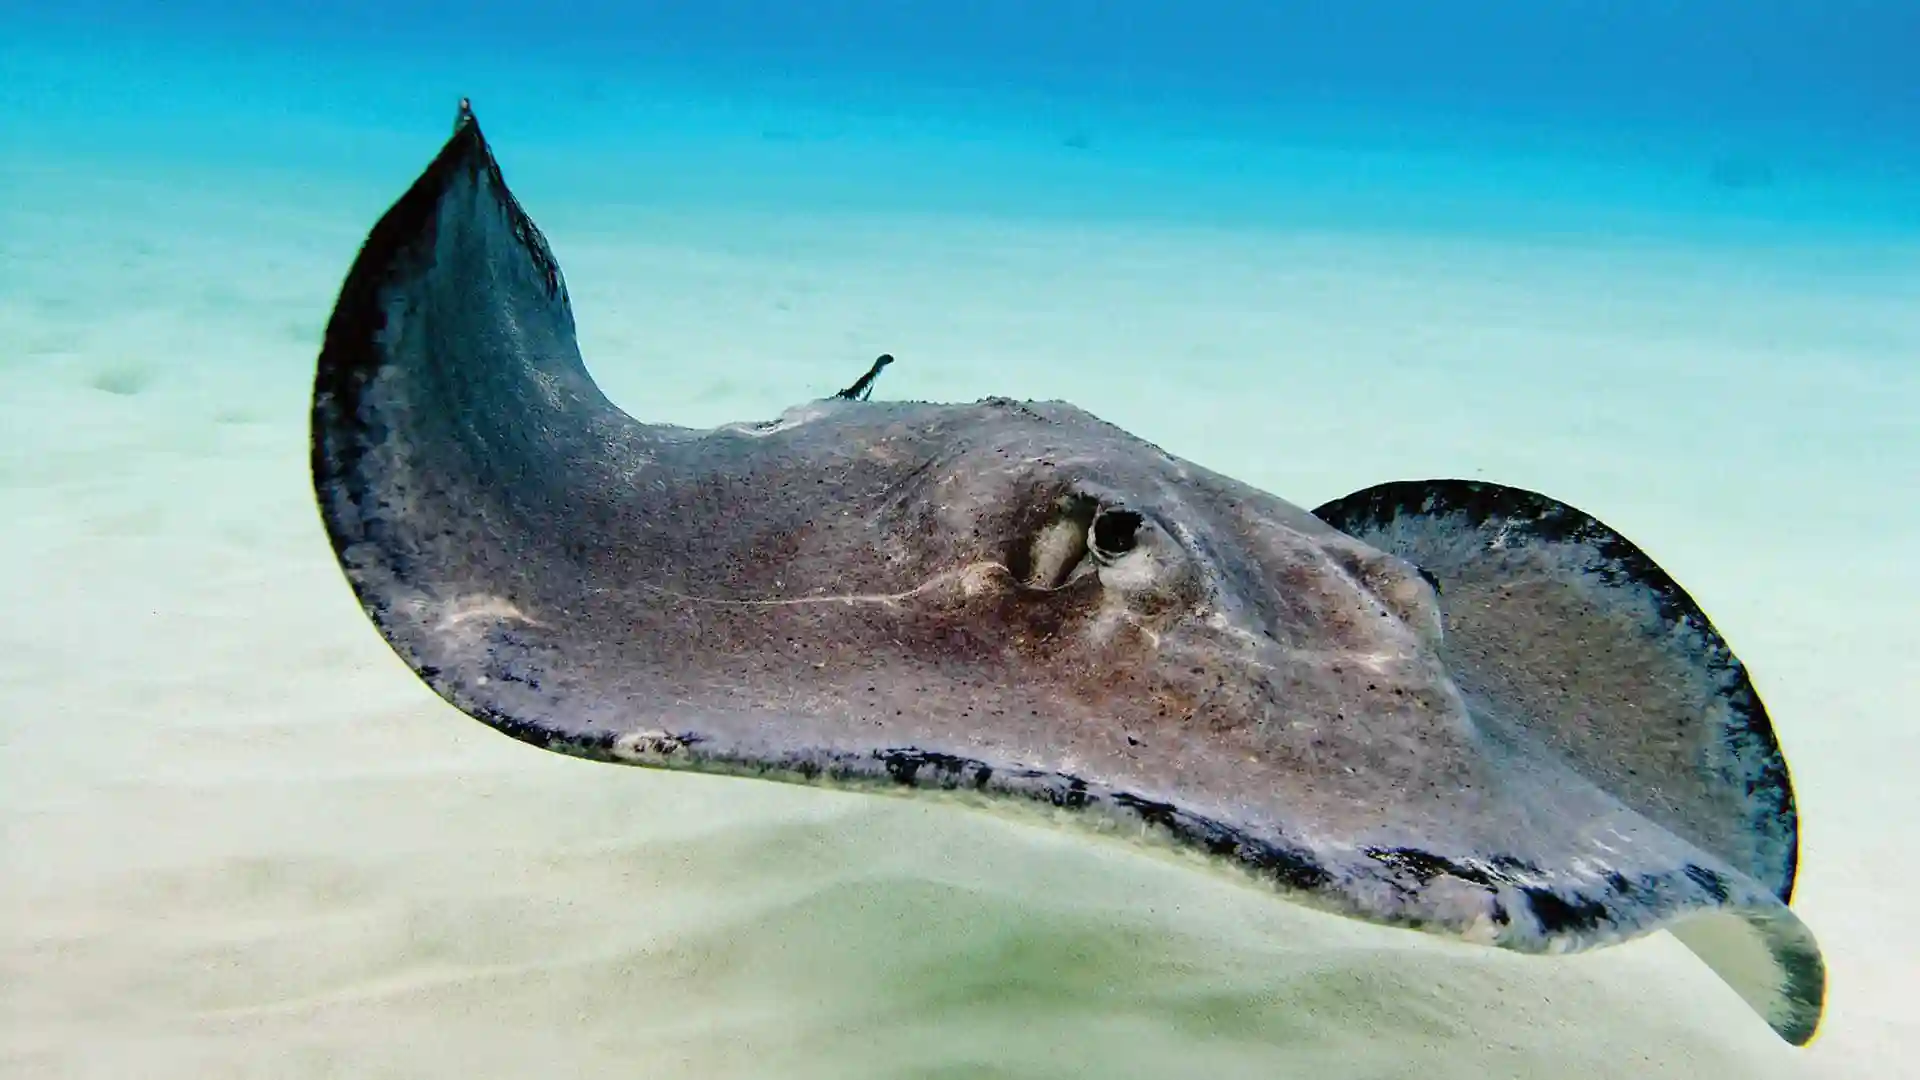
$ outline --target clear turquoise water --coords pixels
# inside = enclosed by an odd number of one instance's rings
[[[789,212],[824,206],[1344,228],[1451,229],[1493,233],[1638,233],[1745,240],[1816,235],[1911,237],[1920,224],[1920,81],[1905,58],[1920,44],[1920,17],[1908,3],[1782,4],[1363,4],[1339,9],[1219,3],[908,4],[578,4],[555,8],[335,3],[305,14],[223,5],[79,5],[54,14],[8,11],[0,124],[14,158],[78,150],[181,162],[276,166],[351,179],[413,159],[412,133],[439,122],[456,95],[472,95],[497,136],[516,148],[521,181],[566,198],[698,205],[755,203]]]

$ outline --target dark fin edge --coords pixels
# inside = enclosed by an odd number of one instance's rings
[[[554,740],[549,732],[529,731],[520,736],[544,748],[604,762],[880,794],[937,791],[985,801],[1003,810],[1033,807],[1072,811],[1072,828],[1137,843],[1139,826],[1177,849],[1206,855],[1214,869],[1270,890],[1305,908],[1397,929],[1455,937],[1461,926],[1427,921],[1412,910],[1392,918],[1335,886],[1337,873],[1308,850],[1161,802],[1121,791],[1068,773],[993,766],[978,759],[904,746],[863,752],[795,751],[775,759],[713,751],[696,735],[658,732],[585,741]],[[1664,926],[1738,994],[1785,1042],[1804,1047],[1816,1037],[1822,1017],[1827,975],[1816,939],[1788,908],[1696,908]],[[1441,871],[1490,889],[1499,884],[1479,868],[1450,865],[1412,868],[1421,880]],[[1405,858],[1421,853],[1368,851],[1384,867],[1405,870]],[[1563,903],[1570,913],[1591,906],[1574,896]],[[1653,879],[1643,883],[1650,892],[1664,891],[1668,883]],[[1603,943],[1603,936],[1582,940],[1575,951]],[[1391,887],[1399,874],[1373,881]],[[1546,954],[1539,946],[1519,951]]]

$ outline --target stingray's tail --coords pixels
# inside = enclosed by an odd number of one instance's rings
[[[1789,774],[1766,711],[1743,666],[1692,598],[1639,548],[1596,518],[1544,496],[1493,484],[1456,480],[1389,482],[1317,507],[1316,515],[1347,534],[1416,565],[1436,588],[1445,621],[1444,654],[1452,675],[1478,714],[1521,731],[1628,806],[1761,884],[1780,901],[1762,908],[1729,907],[1695,914],[1669,928],[1789,1041],[1802,1046],[1815,1036],[1822,1010],[1826,975],[1817,942],[1790,909],[1798,861],[1797,809]]]

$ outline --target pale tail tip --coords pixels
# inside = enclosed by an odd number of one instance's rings
[[[1701,959],[1790,1045],[1808,1047],[1819,1035],[1824,1017],[1827,979],[1824,960],[1814,936],[1788,908],[1783,906],[1766,909],[1718,909],[1699,913],[1667,929]]]

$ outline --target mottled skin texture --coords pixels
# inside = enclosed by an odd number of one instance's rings
[[[1315,509],[1316,514],[1346,532],[1418,563],[1425,574],[1445,583],[1443,660],[1478,717],[1498,716],[1635,810],[1713,852],[1790,901],[1798,859],[1798,818],[1792,788],[1768,715],[1743,666],[1690,596],[1639,549],[1601,522],[1544,496],[1487,483],[1386,483]]]
[[[1337,912],[1535,951],[1578,949],[1652,931],[1694,911],[1743,911],[1801,933],[1783,902],[1791,888],[1791,817],[1764,859],[1748,844],[1750,800],[1686,762],[1649,762],[1670,804],[1639,797],[1601,747],[1552,738],[1561,719],[1518,714],[1528,703],[1452,670],[1437,595],[1420,570],[1271,495],[1179,459],[1070,405],[990,399],[970,406],[822,399],[772,422],[701,431],[637,422],[603,398],[580,360],[563,282],[547,245],[513,198],[469,113],[418,183],[376,227],[342,290],[319,365],[312,422],[315,491],[341,563],[375,625],[430,686],[464,711],[533,744],[590,757],[756,775],[963,789],[1083,810],[1092,819],[1151,826]],[[1646,661],[1685,676],[1691,653]]]

